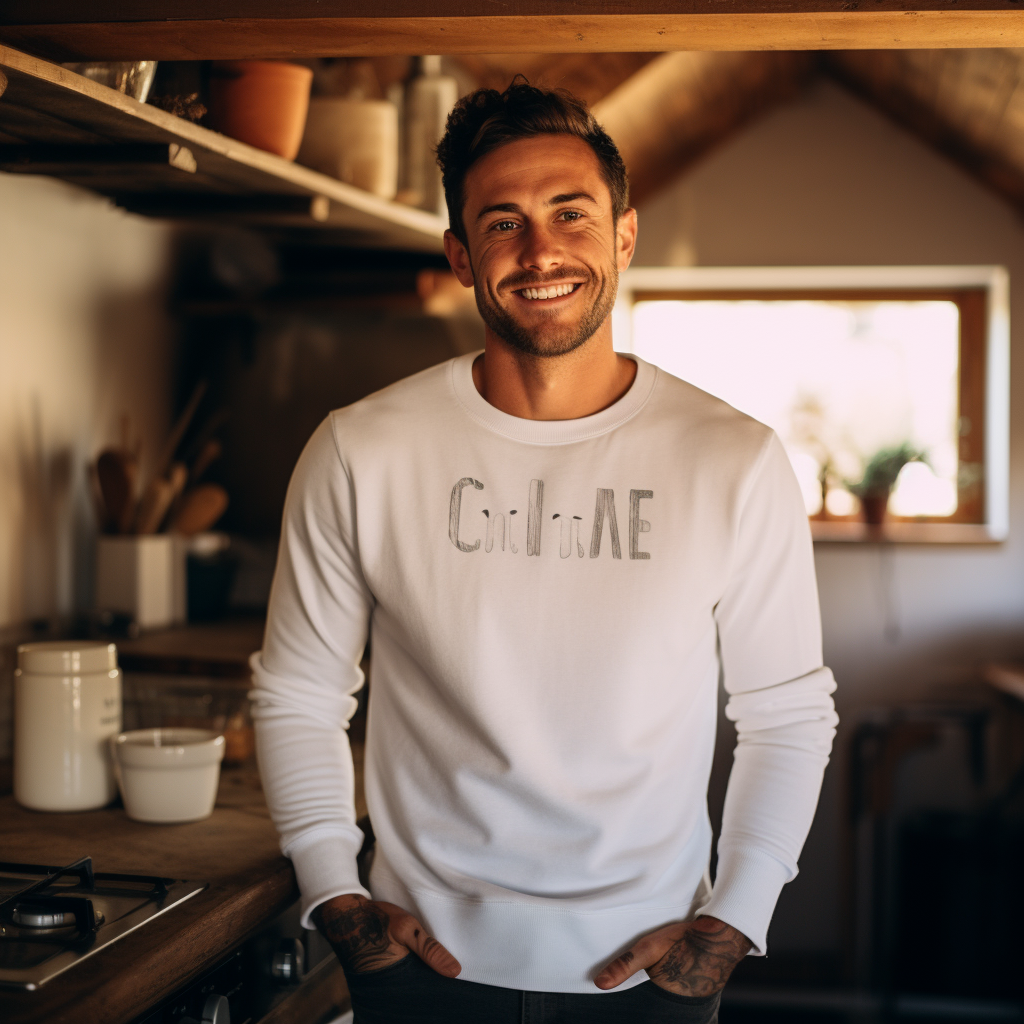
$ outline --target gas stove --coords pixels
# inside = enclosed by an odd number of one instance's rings
[[[89,856],[61,868],[0,862],[0,986],[34,990],[206,888],[206,884],[130,874],[95,873]]]

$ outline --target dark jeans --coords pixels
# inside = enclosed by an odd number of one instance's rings
[[[648,981],[629,990],[604,994],[579,994],[526,992],[445,978],[428,967],[412,953],[395,964],[378,971],[348,974],[347,979],[353,1002],[355,1024],[531,1024],[681,1024],[717,1024],[720,994],[701,999],[675,995]]]

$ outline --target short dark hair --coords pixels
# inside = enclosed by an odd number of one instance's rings
[[[467,239],[462,213],[464,201],[464,180],[471,166],[486,154],[510,142],[545,134],[565,134],[581,139],[593,150],[600,164],[602,175],[610,191],[614,218],[618,219],[628,206],[628,181],[624,163],[612,139],[597,122],[585,103],[565,90],[548,90],[531,86],[523,76],[517,75],[505,90],[482,89],[461,98],[448,118],[445,133],[437,147],[437,159],[441,169],[451,231],[466,245]]]

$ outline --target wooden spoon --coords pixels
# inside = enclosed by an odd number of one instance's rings
[[[184,496],[179,509],[168,528],[173,532],[189,536],[209,530],[223,514],[228,504],[228,496],[224,488],[216,484],[203,484],[190,491]]]
[[[171,469],[169,479],[158,478],[153,480],[146,489],[140,501],[136,523],[136,534],[154,534],[158,531],[173,502],[184,486],[188,475],[187,467],[180,463],[175,463]]]

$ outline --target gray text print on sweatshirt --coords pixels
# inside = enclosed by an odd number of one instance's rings
[[[485,519],[483,545],[480,536],[469,542],[459,534],[462,523],[463,489],[470,488],[482,491],[486,485],[472,477],[463,477],[454,484],[450,495],[448,533],[450,541],[460,552],[473,553],[483,548],[485,553],[508,550],[512,554],[517,554],[519,549],[514,540],[513,528],[518,510],[512,509],[507,514],[489,509],[481,510]],[[622,552],[613,488],[596,488],[589,555],[591,559],[600,557],[604,535],[608,535],[608,547],[612,558],[621,560]],[[651,521],[641,518],[641,501],[654,499],[654,491],[647,489],[631,489],[629,499],[628,530],[628,550],[630,560],[650,560],[650,552],[640,549],[640,535],[652,531]],[[530,481],[526,523],[526,556],[540,556],[543,524],[544,480],[534,479]],[[561,520],[558,551],[560,559],[569,559],[575,551],[579,558],[585,558],[586,550],[582,541],[583,517],[556,512],[551,515],[552,520]]]

